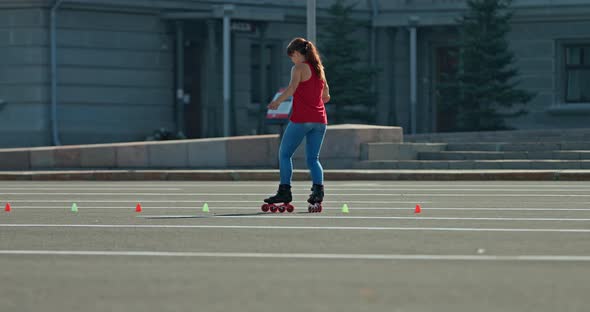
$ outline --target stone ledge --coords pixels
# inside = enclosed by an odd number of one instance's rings
[[[76,145],[11,149],[0,149],[0,170],[24,170],[85,169],[104,170],[121,168],[154,169],[182,169],[273,168],[277,166],[278,144],[278,135],[257,135],[199,139],[117,143],[106,144]],[[350,168],[352,163],[360,158],[361,144],[372,142],[400,142],[404,139],[402,129],[398,127],[344,124],[340,125],[328,126],[321,157],[337,168]],[[295,155],[294,159],[302,159],[304,148],[300,148]]]
[[[0,172],[0,181],[279,181],[279,170],[100,170],[96,171],[90,170],[82,170],[80,171],[34,171],[12,172]],[[459,181],[463,180],[478,181],[497,181],[501,180],[522,181],[590,181],[590,170],[325,170],[325,177],[326,181],[374,180],[405,181]],[[294,170],[293,179],[297,181],[309,181],[308,170]]]

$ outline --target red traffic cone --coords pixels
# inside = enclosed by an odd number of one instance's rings
[[[5,212],[9,212],[11,211],[11,207],[10,203],[6,203],[5,210]]]
[[[136,207],[135,211],[137,212],[141,212],[142,210],[142,208],[139,202],[136,206]]]
[[[418,203],[415,207],[415,211],[414,211],[416,214],[421,213],[421,207]]]

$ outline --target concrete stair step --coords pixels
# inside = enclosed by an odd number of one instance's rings
[[[404,135],[404,142],[443,142],[447,143],[478,142],[535,142],[539,143],[546,142],[552,142],[575,141],[586,142],[590,141],[590,128],[577,128],[572,129],[543,129],[495,131],[459,132],[427,133],[412,135]]]
[[[530,152],[526,151],[520,152],[507,152],[485,151],[452,151],[430,152],[420,152],[417,156],[418,160],[517,160],[515,159],[530,160],[590,160],[590,151],[580,151],[573,150],[569,151],[534,151]]]
[[[354,169],[424,169],[428,170],[435,169],[540,169],[590,169],[590,160],[445,160],[378,160],[376,161],[361,161],[356,164]]]
[[[365,143],[360,145],[361,160],[386,160],[391,159],[402,160],[400,159],[408,160],[412,160],[417,158],[418,153],[423,152],[436,152],[445,150],[446,144],[444,143],[398,143],[377,142],[373,143]]]
[[[478,143],[448,143],[446,150],[449,151],[504,151],[508,152],[527,151],[549,151],[572,150],[590,150],[590,142],[586,141],[575,142],[571,141],[569,142],[544,142],[538,143],[530,142],[514,143],[500,142]]]

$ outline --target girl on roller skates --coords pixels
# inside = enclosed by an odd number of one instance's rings
[[[329,89],[318,50],[313,43],[303,38],[294,38],[287,47],[287,53],[294,65],[291,70],[291,77],[290,84],[282,94],[268,105],[268,109],[277,109],[282,102],[293,95],[292,113],[282,138],[279,150],[280,184],[276,195],[263,200],[268,204],[262,206],[262,211],[281,212],[293,212],[291,186],[293,168],[292,161],[293,154],[304,138],[306,138],[306,159],[313,183],[309,200],[308,212],[321,212],[322,208],[321,204],[324,196],[323,175],[323,169],[319,161],[319,154],[326,130],[327,124],[327,117],[324,104],[330,101]],[[284,203],[280,206],[276,206],[275,203]]]

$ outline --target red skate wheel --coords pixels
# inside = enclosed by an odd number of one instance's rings
[[[290,204],[289,203],[286,207],[287,212],[292,213],[294,210],[294,206],[293,206]]]
[[[268,204],[264,204],[261,206],[261,210],[264,212],[268,212],[269,210],[269,206]]]
[[[320,203],[319,206],[317,208],[317,212],[320,213],[322,212],[322,206]]]
[[[278,207],[274,205],[271,205],[270,210],[270,212],[275,213],[277,212]]]
[[[278,210],[280,213],[284,213],[286,209],[286,207],[282,205],[280,206],[279,206]]]

